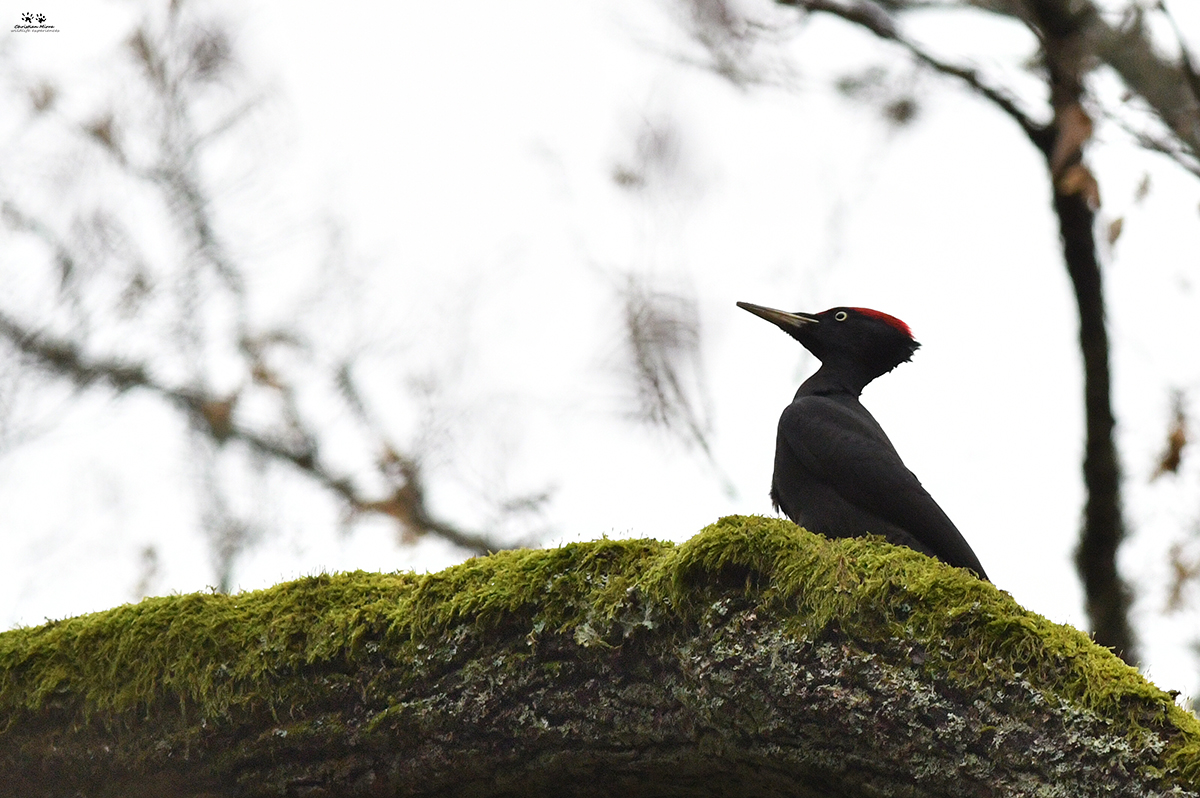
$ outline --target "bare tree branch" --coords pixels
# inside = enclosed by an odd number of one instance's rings
[[[666,430],[688,445],[699,448],[728,495],[736,495],[736,489],[717,461],[710,442],[711,426],[700,355],[700,321],[696,303],[685,295],[652,288],[643,276],[630,274],[618,290],[624,324],[623,335],[627,358],[627,375],[634,389],[633,418],[643,423]]]
[[[1168,134],[1160,135],[1135,128],[1125,116],[1105,111],[1104,118],[1108,121],[1112,122],[1126,132],[1138,146],[1148,151],[1155,152],[1168,157],[1179,166],[1194,175],[1200,178],[1200,160],[1186,147],[1182,145],[1178,137]]]
[[[708,439],[710,424],[702,408],[698,406],[686,384],[699,381],[688,379],[687,372],[696,372],[699,355],[699,318],[694,302],[681,295],[652,290],[638,275],[629,275],[620,292],[624,325],[624,339],[628,347],[630,375],[636,392],[635,418],[646,423],[680,432],[685,439],[711,455]]]
[[[1015,100],[1000,88],[991,85],[974,69],[949,63],[932,55],[903,34],[897,22],[883,4],[860,0],[841,2],[834,0],[777,0],[779,5],[789,6],[812,13],[826,13],[866,29],[880,38],[900,45],[919,62],[941,73],[959,79],[975,92],[989,100],[1012,119],[1030,136],[1040,135],[1045,127],[1036,123],[1020,108]],[[910,8],[909,4],[903,3],[903,8]],[[901,7],[897,2],[893,7]]]
[[[1170,24],[1180,48],[1181,69],[1187,79],[1187,84],[1191,91],[1193,98],[1200,104],[1200,75],[1198,75],[1191,58],[1188,45],[1176,20],[1169,10],[1164,0],[1159,0],[1157,10],[1165,16]]]
[[[0,306],[0,334],[31,367],[82,390],[146,391],[186,416],[203,469],[194,475],[205,494],[203,525],[221,588],[231,585],[234,561],[259,534],[252,520],[239,517],[226,480],[221,479],[216,455],[236,443],[251,460],[279,465],[317,483],[348,509],[350,515],[384,515],[396,523],[406,541],[432,535],[477,554],[513,547],[518,542],[462,528],[432,511],[419,450],[394,444],[344,373],[325,367],[297,331],[275,328],[259,331],[250,311],[249,272],[222,230],[220,208],[202,166],[213,145],[255,114],[265,94],[243,91],[228,29],[188,3],[175,0],[157,17],[152,9],[126,40],[125,54],[135,69],[118,73],[117,92],[104,109],[77,119],[47,115],[58,94],[51,88],[38,88],[29,98],[44,125],[58,124],[61,150],[77,146],[80,160],[101,173],[99,200],[80,200],[78,206],[38,208],[32,198],[1,198],[0,215],[10,228],[39,243],[56,271],[61,290],[33,315],[11,304]],[[304,404],[346,379],[332,398],[358,422],[363,469],[336,466],[321,444],[330,436]],[[139,220],[123,223],[118,184],[165,212],[156,222],[173,250],[144,259],[134,242],[147,235]],[[535,495],[496,501],[502,513],[519,514],[538,504]],[[290,368],[277,368],[270,360],[282,346],[300,357]],[[266,396],[270,414],[265,421],[242,409]],[[71,178],[87,187],[88,169]],[[222,372],[218,378],[211,361],[220,360]],[[138,334],[126,340],[122,324]],[[242,385],[229,386],[230,372]]]
[[[12,228],[25,231],[37,237],[47,244],[52,252],[58,274],[60,289],[68,283],[77,269],[77,260],[69,245],[53,230],[41,221],[26,214],[11,201],[5,200],[0,205],[0,218]]]
[[[1116,72],[1132,92],[1146,101],[1152,111],[1177,138],[1176,146],[1156,150],[1177,160],[1189,171],[1196,173],[1195,165],[1200,159],[1200,97],[1197,93],[1194,68],[1184,40],[1180,38],[1181,57],[1178,64],[1163,56],[1151,37],[1145,23],[1146,14],[1151,12],[1136,4],[1131,4],[1120,23],[1113,26],[1092,2],[1069,0],[962,0],[957,7],[971,6],[1016,19],[1036,29],[1042,29],[1048,15],[1069,16],[1083,25],[1076,32],[1086,55],[1097,60],[1086,65],[1088,70],[1105,63]],[[1175,22],[1160,2],[1154,10],[1164,14],[1171,25]],[[909,5],[903,0],[898,0],[899,5]],[[1179,153],[1187,157],[1180,161]]]
[[[379,468],[392,487],[392,494],[381,499],[362,494],[350,476],[336,472],[322,462],[315,436],[308,435],[289,441],[260,433],[237,423],[232,413],[234,398],[217,396],[192,388],[172,387],[156,379],[144,365],[113,359],[91,358],[75,343],[35,331],[0,310],[0,335],[41,367],[84,388],[101,385],[119,393],[140,388],[157,395],[187,414],[196,429],[210,437],[217,446],[235,440],[273,461],[285,462],[345,501],[356,512],[385,514],[401,524],[414,536],[435,535],[479,555],[513,547],[482,534],[469,532],[436,517],[429,509],[418,463],[388,448]]]

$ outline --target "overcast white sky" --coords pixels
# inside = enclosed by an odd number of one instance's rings
[[[452,396],[464,412],[445,468],[469,475],[434,494],[450,515],[474,486],[557,487],[550,515],[558,541],[634,535],[682,540],[725,513],[766,513],[776,418],[815,362],[777,329],[735,308],[736,299],[812,312],[840,304],[876,307],[906,320],[923,346],[914,359],[869,387],[863,397],[907,462],[965,534],[998,586],[1053,620],[1085,626],[1071,557],[1080,516],[1081,382],[1075,316],[1040,157],[1006,118],[945,80],[915,75],[922,106],[917,122],[897,131],[832,89],[839,74],[871,64],[900,64],[893,51],[833,20],[815,20],[790,49],[792,87],[742,90],[673,56],[697,55],[671,19],[668,2],[405,2],[390,3],[241,2],[220,12],[235,21],[248,70],[271,94],[250,157],[259,165],[257,211],[233,223],[270,278],[299,269],[325,219],[338,219],[362,276],[357,318],[329,326],[331,337],[381,329],[418,364],[453,353],[461,363]],[[1106,259],[1118,415],[1131,531],[1121,564],[1143,595],[1136,612],[1151,675],[1161,686],[1193,692],[1198,668],[1187,647],[1196,635],[1195,617],[1161,615],[1167,547],[1200,518],[1200,470],[1193,456],[1178,479],[1147,483],[1167,426],[1170,388],[1200,389],[1196,284],[1200,262],[1200,184],[1101,125],[1089,155],[1103,192],[1102,224],[1124,216],[1124,233]],[[45,444],[0,458],[0,620],[13,625],[104,608],[131,599],[139,548],[153,541],[164,553],[157,592],[201,590],[212,578],[201,539],[185,524],[167,439],[176,421],[135,399],[118,406],[97,399],[66,418]],[[631,269],[696,295],[701,313],[718,461],[738,491],[730,498],[710,468],[679,445],[623,422],[614,284]],[[249,590],[322,569],[439,568],[462,556],[437,542],[401,549],[382,523],[340,537],[332,512],[302,525],[284,507],[278,530],[238,567],[238,585]],[[0,1],[0,31],[28,9],[44,11],[61,32],[37,37],[0,33],[30,73],[58,74],[81,104],[112,90],[95,76],[139,9],[135,4],[55,0],[28,7]],[[682,179],[642,200],[618,188],[609,177],[643,119],[672,119],[682,134]],[[918,31],[948,56],[968,55],[999,78],[1014,74],[1033,43],[1022,29],[958,20],[953,31],[931,18]],[[292,295],[280,290],[262,313],[289,314]],[[1153,191],[1139,204],[1134,189],[1148,172]]]

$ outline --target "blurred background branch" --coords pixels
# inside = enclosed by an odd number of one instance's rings
[[[186,418],[202,509],[198,520],[205,530],[219,590],[232,588],[237,559],[261,538],[260,524],[244,511],[225,470],[286,468],[337,498],[352,515],[390,518],[406,542],[433,535],[476,555],[527,542],[466,529],[440,516],[431,506],[420,451],[399,446],[365,410],[365,400],[350,387],[353,363],[343,359],[341,369],[323,365],[323,354],[303,326],[264,326],[253,310],[261,292],[273,291],[244,245],[232,246],[219,184],[230,184],[229,148],[245,147],[243,135],[263,111],[268,95],[254,86],[238,57],[229,25],[194,3],[173,2],[149,11],[125,41],[124,65],[131,69],[119,93],[98,110],[62,107],[63,93],[50,82],[37,82],[28,89],[29,123],[24,133],[40,137],[39,157],[79,165],[63,177],[59,198],[5,182],[0,208],[10,243],[41,250],[33,259],[52,269],[45,280],[8,278],[28,288],[24,297],[10,292],[0,304],[0,338],[8,343],[10,365],[30,379],[70,384],[76,393],[149,394]],[[343,400],[342,414],[358,420],[359,461],[373,464],[364,470],[335,465],[324,453],[326,439],[343,434],[307,410],[314,392]]]

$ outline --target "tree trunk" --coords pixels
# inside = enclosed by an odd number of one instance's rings
[[[677,547],[652,541],[606,541],[482,557],[431,576],[354,573],[310,578],[245,595],[179,595],[0,635],[0,785],[25,798],[60,796],[538,796],[829,796],[1200,795],[1200,724],[1132,670],[1082,634],[1021,610],[1006,594],[964,572],[877,539],[827,540],[775,519],[731,517]]]
[[[1083,163],[1082,151],[1092,132],[1092,122],[1083,108],[1085,75],[1091,67],[1088,34],[1099,14],[1091,4],[1046,0],[1026,0],[1027,22],[1041,40],[1055,118],[1051,132],[1030,136],[1046,157],[1067,270],[1071,280],[1079,313],[1079,339],[1084,368],[1085,448],[1083,475],[1087,494],[1079,545],[1076,551],[1076,567],[1084,587],[1086,609],[1095,640],[1136,666],[1139,659],[1136,640],[1128,620],[1133,592],[1120,577],[1117,565],[1118,549],[1125,536],[1121,497],[1119,460],[1114,437],[1115,424],[1111,403],[1111,372],[1101,271],[1096,252],[1093,208],[1100,206],[1097,182]]]
[[[1083,527],[1076,553],[1076,567],[1085,588],[1086,608],[1096,640],[1135,665],[1138,658],[1136,641],[1127,619],[1133,596],[1117,570],[1117,551],[1125,535],[1120,498],[1120,470],[1114,437],[1115,421],[1111,405],[1109,351],[1101,273],[1096,257],[1093,233],[1094,215],[1082,196],[1057,193],[1054,200],[1064,247],[1065,258],[1079,312],[1079,338],[1084,367],[1086,437],[1083,470],[1087,490]]]

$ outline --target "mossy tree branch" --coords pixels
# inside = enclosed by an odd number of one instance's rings
[[[181,595],[0,635],[0,782],[23,796],[512,795],[763,795],[815,796],[1034,795],[1200,795],[1200,724],[1125,664],[1078,632],[1024,611],[996,588],[914,552],[874,540],[829,541],[774,519],[731,517],[679,547],[648,540],[598,542],[481,557],[434,575],[360,573],[309,578],[247,595]]]

